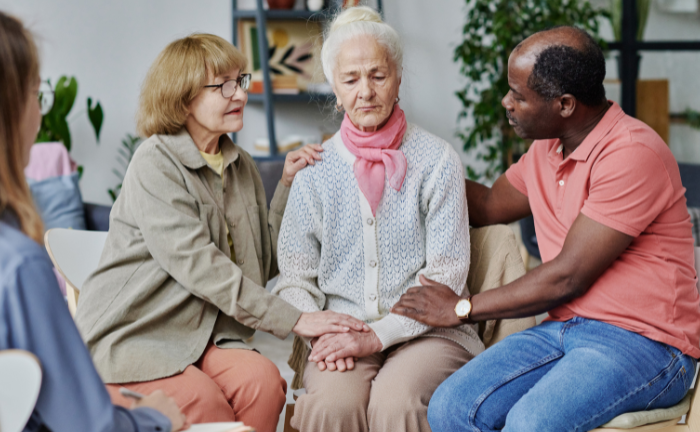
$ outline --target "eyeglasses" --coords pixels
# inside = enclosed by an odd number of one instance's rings
[[[52,109],[54,102],[54,91],[48,81],[41,81],[38,92],[38,97],[41,109],[41,114],[44,115],[48,113]]]
[[[226,99],[231,98],[235,93],[239,85],[245,93],[249,89],[251,80],[251,74],[241,74],[238,78],[227,81],[221,84],[215,85],[207,85],[203,87],[208,88],[213,88],[215,87],[220,88],[222,96]]]

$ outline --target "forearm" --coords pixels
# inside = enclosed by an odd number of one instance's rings
[[[478,321],[527,317],[543,313],[563,304],[585,293],[591,283],[582,280],[563,263],[554,260],[538,267],[518,279],[507,285],[478,294],[471,298],[473,307],[470,317],[470,321]]]

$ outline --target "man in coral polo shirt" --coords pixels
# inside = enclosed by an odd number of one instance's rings
[[[624,113],[617,104],[606,100],[604,89],[605,63],[602,51],[586,33],[567,26],[531,35],[512,52],[508,65],[509,94],[501,101],[518,136],[535,140],[527,153],[490,187],[467,181],[470,220],[474,226],[513,222],[533,213],[543,264],[510,284],[460,301],[450,289],[425,279],[422,287],[412,288],[392,310],[433,326],[451,327],[467,322],[529,316],[549,311],[549,318],[538,326],[506,338],[464,366],[440,386],[431,399],[428,416],[432,431],[589,431],[622,413],[668,407],[678,403],[689,389],[700,352],[700,310],[695,271],[691,226],[677,163],[664,141],[648,126]]]

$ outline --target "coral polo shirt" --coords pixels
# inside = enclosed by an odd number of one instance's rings
[[[635,238],[630,245],[597,280],[584,295],[549,311],[550,320],[565,321],[577,316],[605,322],[672,346],[695,358],[700,357],[700,298],[694,266],[694,251],[691,225],[678,166],[669,148],[649,126],[625,114],[617,103],[611,102],[611,106],[600,122],[575,151],[564,160],[560,139],[536,140],[524,156],[506,172],[507,179],[519,191],[527,196],[534,217],[537,239],[543,263],[554,259],[561,251],[570,228],[580,213],[597,222]]]

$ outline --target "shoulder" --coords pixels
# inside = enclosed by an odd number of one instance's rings
[[[664,173],[669,176],[678,171],[676,160],[668,146],[654,130],[641,121],[625,115],[612,129],[602,144],[594,162],[594,168],[609,167],[610,169],[634,172],[641,176],[647,177]]]
[[[322,160],[313,165],[308,165],[297,173],[295,177],[294,183],[298,182],[313,185],[323,185],[325,179],[332,177],[336,177],[344,170],[352,169],[352,163],[346,160],[341,152],[340,146],[344,146],[339,132],[334,135],[334,136],[322,144],[324,150],[321,154]]]
[[[163,140],[161,135],[153,135],[141,143],[132,158],[131,163],[137,166],[157,163],[159,165],[169,160],[173,160],[173,156],[169,151]]]
[[[41,246],[14,227],[3,222],[0,222],[0,280],[5,281],[9,281],[21,268],[29,266],[50,266],[50,262],[47,253]]]
[[[402,150],[406,156],[409,165],[448,166],[453,166],[462,167],[461,160],[459,156],[451,144],[445,140],[435,135],[416,125],[409,123],[407,129],[402,146]]]

